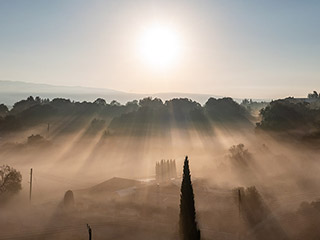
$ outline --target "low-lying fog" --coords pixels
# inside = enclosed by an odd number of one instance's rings
[[[22,173],[22,191],[8,202],[2,203],[0,217],[0,239],[88,239],[87,223],[92,227],[93,239],[178,239],[179,199],[183,160],[188,154],[195,195],[197,218],[203,239],[318,239],[320,232],[313,224],[319,224],[320,216],[315,214],[317,199],[320,195],[319,151],[299,144],[286,141],[276,140],[265,133],[257,133],[253,127],[233,128],[221,126],[214,126],[211,133],[190,129],[172,129],[166,132],[153,134],[152,128],[146,134],[138,135],[134,134],[118,135],[103,131],[87,136],[86,129],[70,134],[61,134],[58,127],[51,127],[50,132],[45,125],[24,132],[14,133],[1,138],[0,162],[11,166]],[[235,189],[239,187],[247,188],[255,185],[264,205],[262,210],[258,208],[258,220],[247,221],[245,209],[239,211],[239,200],[235,196]],[[163,159],[175,159],[178,178],[158,183],[155,179],[155,165]],[[66,190],[72,190],[75,204],[68,208],[63,201]],[[29,180],[31,167],[33,169],[32,190],[32,199],[29,203]],[[32,134],[41,134],[45,139],[26,139]]]

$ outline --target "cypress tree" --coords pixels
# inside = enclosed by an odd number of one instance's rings
[[[193,190],[190,173],[188,157],[186,156],[184,163],[183,172],[183,178],[181,186],[180,205],[180,218],[179,222],[180,232],[180,240],[200,240],[200,231],[198,228],[196,220],[196,215],[194,203],[194,195]]]

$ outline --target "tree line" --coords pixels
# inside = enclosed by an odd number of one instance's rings
[[[151,125],[155,127],[169,127],[173,125],[183,128],[192,126],[202,130],[208,130],[211,122],[221,122],[225,123],[243,122],[249,124],[250,113],[243,107],[230,98],[223,98],[219,99],[211,98],[202,106],[196,102],[186,98],[175,98],[164,102],[158,98],[145,98],[138,101],[135,100],[122,105],[116,101],[107,104],[104,99],[100,98],[92,102],[76,102],[69,99],[57,98],[50,100],[30,96],[29,98],[16,102],[10,111],[4,104],[0,104],[0,132],[8,132],[29,128],[41,124],[54,123],[72,116],[75,120],[66,130],[76,130],[96,119],[92,124],[99,127],[99,123],[103,127],[108,126],[111,130],[120,132],[129,127],[134,128],[138,132],[147,125]]]

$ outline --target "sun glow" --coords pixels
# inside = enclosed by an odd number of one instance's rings
[[[177,33],[173,29],[169,27],[157,24],[158,25],[153,25],[148,28],[144,30],[139,40],[139,51],[143,62],[149,65],[154,68],[159,69],[166,69],[173,66],[176,63],[181,52],[181,45],[180,40]]]

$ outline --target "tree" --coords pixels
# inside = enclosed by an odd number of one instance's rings
[[[248,105],[250,103],[249,100],[250,99],[243,99],[241,103],[241,105]]]
[[[121,105],[118,101],[114,100],[112,100],[110,104],[112,106],[121,106]]]
[[[308,96],[309,99],[312,99],[319,98],[319,95],[317,91],[313,91],[313,93],[309,93]]]
[[[105,99],[101,98],[97,98],[93,103],[98,105],[105,106],[107,105]]]
[[[280,240],[288,240],[289,238],[280,226],[277,220],[273,215],[271,211],[266,204],[262,196],[254,185],[245,189],[243,188],[238,188],[234,192],[237,202],[240,206],[241,215],[243,219],[248,226],[252,235],[255,236],[254,239],[265,240],[275,239]],[[301,239],[320,239],[318,238],[298,238]]]
[[[41,99],[38,95],[35,99],[35,103],[36,102],[40,104],[41,103]]]
[[[225,123],[228,122],[240,121],[244,123],[248,123],[251,122],[247,119],[251,116],[248,112],[244,107],[240,105],[231,98],[227,97],[229,98],[214,99],[216,98],[209,98],[207,102],[205,103],[204,108],[205,111],[207,115],[211,120]]]
[[[252,159],[252,157],[247,148],[246,150],[244,144],[241,143],[235,146],[234,144],[229,150],[230,154],[229,157],[234,163],[245,164],[246,164],[248,160]]]
[[[29,108],[40,103],[36,102],[32,96],[31,96],[29,97],[25,100],[20,100],[22,101],[16,102],[13,106],[13,107],[10,112],[10,114],[16,114],[20,113]]]
[[[310,105],[310,103],[304,101],[295,103],[290,101],[290,99],[281,99],[279,100],[273,101],[266,107],[260,111],[261,118],[261,122],[257,124],[257,129],[276,131],[286,131],[310,128],[318,128],[318,124],[317,120],[320,115],[320,109],[313,109]]]
[[[270,213],[269,212],[269,211],[265,205],[261,196],[255,186],[252,186],[245,189],[243,188],[239,188],[241,196],[241,209],[242,217],[244,217],[246,221],[251,225],[249,226],[254,226],[260,223],[265,220]]]
[[[198,228],[196,220],[196,216],[193,190],[190,173],[188,157],[186,156],[184,163],[183,172],[183,178],[181,186],[180,205],[180,218],[179,222],[180,232],[180,240],[200,240],[200,231]]]
[[[0,117],[3,117],[7,115],[9,111],[7,106],[3,104],[0,104]]]
[[[139,105],[142,107],[149,107],[154,109],[158,109],[162,107],[163,107],[163,103],[161,99],[157,98],[152,99],[151,97],[146,97],[148,98],[144,98],[140,100],[139,101]]]
[[[20,172],[13,168],[7,165],[4,165],[0,167],[0,201],[2,201],[13,195],[17,193],[21,190],[21,185],[22,177]]]

